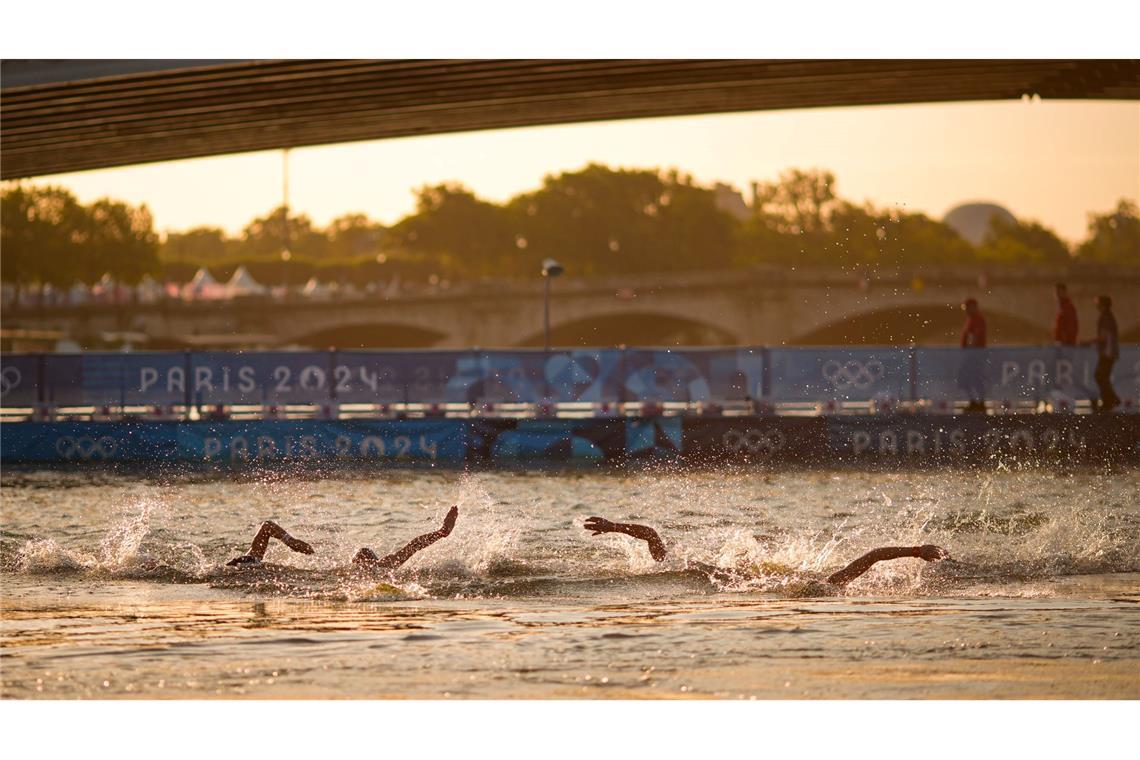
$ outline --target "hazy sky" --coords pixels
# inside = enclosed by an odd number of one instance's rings
[[[1122,197],[1140,198],[1140,103],[1082,101],[1013,102],[818,109],[623,121],[409,138],[299,149],[290,152],[290,205],[321,225],[346,212],[361,212],[390,224],[414,209],[413,189],[421,184],[458,180],[485,198],[497,201],[539,186],[544,174],[577,169],[592,161],[627,168],[676,167],[706,185],[721,179],[746,191],[749,181],[775,179],[783,169],[817,167],[835,171],[840,196],[924,212],[938,218],[960,201],[985,200],[1001,203],[1019,217],[1040,220],[1071,242],[1084,238],[1087,212],[1108,210]],[[233,233],[282,201],[282,152],[263,152],[38,178],[71,188],[85,203],[105,195],[150,206],[160,231],[181,230],[200,225],[219,226]]]

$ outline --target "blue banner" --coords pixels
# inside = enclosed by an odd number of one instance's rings
[[[171,422],[78,422],[5,424],[1,442],[4,462],[152,462],[195,461],[233,464],[267,462],[350,460],[357,461],[462,461],[467,455],[467,423],[462,420],[434,420],[368,421],[273,420],[183,423]]]
[[[315,460],[458,461],[467,457],[466,424],[460,419],[386,421],[358,420],[340,422],[307,420],[232,422],[179,426],[178,446],[189,458],[212,462],[241,463],[245,462]]]
[[[547,398],[561,402],[599,402],[616,400],[619,392],[619,371],[622,366],[622,352],[615,350],[593,350],[561,351],[493,351],[474,353],[459,360],[457,374],[448,385],[455,394],[472,403],[535,403]]]
[[[190,400],[194,405],[239,404],[279,405],[290,403],[306,404],[319,403],[330,399],[333,369],[331,355],[326,352],[194,352],[192,356],[190,378]]]
[[[1075,400],[1099,399],[1099,391],[1094,377],[1097,361],[1095,348],[1046,347],[991,348],[980,350],[953,348],[924,348],[916,351],[916,393],[918,398],[931,399],[964,400],[975,398],[996,401],[1036,401],[1049,400],[1058,395]],[[1135,397],[1140,387],[1140,347],[1124,347],[1113,369],[1112,380],[1117,393],[1124,397]]]
[[[41,399],[50,406],[151,405],[317,405],[329,402],[387,404],[466,403],[470,405],[542,402],[683,402],[731,401],[765,397],[776,402],[799,402],[931,399],[1046,400],[1058,394],[1075,400],[1099,398],[1094,376],[1097,360],[1092,348],[1019,347],[972,350],[949,348],[819,348],[510,350],[496,351],[163,352],[3,355],[0,402],[5,407],[29,407]],[[1112,376],[1117,392],[1127,399],[1140,397],[1140,346],[1123,346]]]
[[[717,417],[590,418],[541,420],[474,419],[202,421],[36,422],[2,423],[0,458],[6,466],[18,463],[200,463],[230,466],[283,466],[337,463],[446,463],[542,460],[549,461],[681,460],[693,463],[791,461],[826,465],[869,458],[893,458],[950,462],[987,461],[1034,462],[1043,458],[1062,461],[1135,462],[1140,456],[1140,415],[1115,414],[945,415],[894,415]]]
[[[338,401],[362,403],[439,403],[468,401],[467,383],[460,378],[460,362],[469,361],[474,354],[469,351],[414,351],[390,352],[337,351],[335,355],[334,374],[336,382],[335,394]]]
[[[628,350],[625,354],[623,379],[626,400],[649,400],[679,402],[688,402],[716,400],[738,400],[762,395],[763,363],[763,351],[759,349],[688,349],[684,350]]]
[[[836,347],[817,349],[773,349],[768,352],[770,363],[771,399],[778,402],[835,400],[842,401],[867,401],[879,398],[901,400],[910,399],[910,350],[903,348],[854,348]]]
[[[187,377],[186,354],[162,352],[122,353],[93,353],[45,355],[44,402],[54,406],[180,404],[184,402]]]
[[[18,354],[20,355],[3,355],[0,359],[0,405],[7,407],[30,407],[37,403],[39,396],[39,387],[38,380],[40,357],[36,355]]]

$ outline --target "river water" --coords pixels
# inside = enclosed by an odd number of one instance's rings
[[[1140,698],[1140,472],[937,470],[912,472],[687,470],[672,469],[481,472],[398,470],[242,474],[32,470],[5,469],[2,481],[0,684],[4,698],[855,698]],[[930,563],[908,558],[879,564],[840,593],[822,596],[802,578],[823,576],[876,546],[931,543],[948,548],[954,561]],[[451,504],[459,504],[460,518],[453,534],[417,554],[391,577],[365,578],[340,570],[362,545],[383,554],[438,526]],[[268,517],[317,548],[310,557],[273,543],[261,568],[225,568]],[[591,515],[649,524],[660,531],[670,550],[664,563],[653,562],[644,544],[621,534],[593,537],[580,526]],[[741,570],[727,581],[685,568],[692,560]]]

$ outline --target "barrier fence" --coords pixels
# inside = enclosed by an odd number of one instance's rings
[[[967,401],[975,385],[992,401],[1031,403],[1065,398],[1075,403],[1099,398],[1094,376],[1097,359],[1093,349],[1048,346],[981,349],[866,347],[857,348],[615,349],[467,351],[193,352],[86,353],[74,354],[7,354],[0,357],[0,404],[3,408],[105,406],[321,405],[330,402],[348,404],[492,404],[678,402],[730,403],[757,399],[772,403]],[[1126,398],[1140,397],[1140,345],[1124,345],[1111,377],[1118,394]]]

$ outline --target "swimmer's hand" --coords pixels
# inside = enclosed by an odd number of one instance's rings
[[[246,554],[235,558],[226,563],[227,566],[235,567],[260,564],[260,560],[250,554]]]
[[[606,533],[619,532],[617,525],[611,521],[598,517],[590,517],[585,521],[584,526],[585,529],[592,532],[592,535],[598,535]]]
[[[918,548],[918,557],[928,562],[946,560],[952,559],[948,550],[934,545],[923,545]]]
[[[312,546],[306,542],[292,537],[286,533],[281,539],[289,548],[296,552],[308,555],[314,554],[314,550]]]
[[[450,535],[457,521],[459,511],[457,506],[453,506],[446,515],[442,527],[438,533],[443,537]]]

